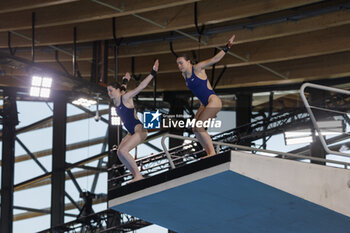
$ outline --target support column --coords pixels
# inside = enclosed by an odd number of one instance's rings
[[[67,111],[66,100],[65,96],[61,95],[57,93],[54,99],[53,116],[53,134],[52,157],[52,166],[51,189],[51,227],[59,225],[64,224],[65,192],[65,168],[66,146],[66,119]]]
[[[123,137],[122,131],[123,133],[122,125],[112,125],[112,123],[111,108],[115,106],[111,105],[110,106],[109,116],[108,133],[108,150],[111,151],[115,145],[116,146],[118,147]],[[113,227],[115,226],[119,226],[121,222],[121,216],[119,213],[115,213],[114,215],[109,217],[107,220],[107,228]],[[116,151],[112,152],[110,152],[108,156],[108,168],[112,168],[110,167],[114,166],[122,164],[118,158]],[[108,190],[114,189],[118,187],[120,187],[121,183],[122,182],[108,182]],[[108,180],[109,180],[117,175],[114,170],[110,170],[109,172],[108,170]],[[124,168],[119,168],[118,172],[120,175],[124,173],[125,172]]]
[[[262,113],[264,118],[263,135],[263,149],[265,149],[266,151],[267,146],[267,142],[266,131],[268,128],[270,119],[272,115],[273,111],[274,96],[274,92],[270,92],[269,99],[269,105],[268,114],[266,117],[265,112],[264,110]]]
[[[111,105],[110,106],[109,116],[108,135],[108,150],[111,151],[115,146],[118,147],[123,137],[123,132],[122,125],[112,125],[112,123],[111,108],[115,106]],[[110,168],[114,165],[117,165],[122,164],[118,158],[116,151],[112,152],[114,153],[109,153],[108,160],[108,168]],[[108,174],[108,179],[110,179],[114,177],[116,175],[112,172],[114,171],[109,171]],[[110,183],[108,189],[117,188],[114,186],[110,187]],[[125,172],[123,170],[119,170],[120,174]]]
[[[4,94],[3,113],[3,134],[2,141],[3,139],[2,148],[2,164],[1,171],[2,169],[1,184],[1,223],[0,232],[13,233],[13,204],[14,182],[14,168],[15,146],[15,127],[18,123],[18,119],[16,101],[16,93],[10,90],[5,90]]]
[[[97,75],[98,65],[99,58],[98,55],[98,49],[100,49],[99,43],[98,41],[94,41],[92,47],[92,56],[91,69],[90,78],[90,82],[97,83],[98,83],[98,73]]]
[[[252,93],[237,93],[236,96],[237,97],[236,102],[236,127],[240,127],[247,124],[251,123],[252,113]],[[245,127],[242,127],[240,131],[238,132],[243,136],[249,134],[251,130],[249,126]],[[246,141],[242,138],[241,140],[240,138],[239,144],[241,144],[249,146],[251,145],[250,141]]]
[[[326,153],[323,147],[319,137],[315,134],[315,130],[312,124],[313,137],[313,141],[310,145],[310,156],[313,157],[322,158],[326,158]],[[311,99],[311,105],[314,105],[318,107],[325,107],[325,98],[326,94],[325,92],[320,90],[310,89],[309,91]],[[313,112],[316,119],[316,121],[326,120],[328,114],[324,111],[316,109],[312,109]],[[325,162],[312,161],[311,162],[316,164],[325,165]]]
[[[104,52],[103,50],[103,55],[104,55],[102,59],[103,59],[103,76],[102,78],[104,83],[107,84],[108,82],[108,60],[109,62],[108,58],[109,52],[108,54],[109,50],[109,42],[110,41],[106,40],[103,42]]]
[[[324,150],[320,140],[318,136],[315,136],[315,134],[313,134],[313,138],[314,140],[310,145],[310,156],[313,157],[322,158],[326,158],[326,154],[325,150]],[[323,162],[315,161],[311,161],[311,163],[319,164],[321,165],[325,165],[325,163]]]

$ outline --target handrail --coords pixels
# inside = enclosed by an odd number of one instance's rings
[[[312,160],[326,163],[326,162],[343,165],[346,170],[350,163],[339,161],[307,156],[294,154],[286,152],[283,152],[271,150],[267,150],[245,146],[227,143],[215,141],[213,141],[213,145],[226,146],[232,148],[251,151],[256,151],[263,152],[271,154],[281,155],[283,159],[284,158],[289,157],[304,159]],[[161,142],[162,146],[165,153],[169,161],[170,166],[173,170],[175,167],[173,161],[165,143],[165,139],[168,138],[181,139],[186,140],[197,141],[198,143],[198,139],[196,138],[189,137],[176,135],[172,134],[166,134],[162,137]]]
[[[219,141],[224,140],[228,137],[235,135],[235,131],[236,132],[242,127],[250,126],[257,123],[260,128],[262,125],[260,127],[261,122],[265,120],[261,120],[257,120],[240,126],[236,128],[227,130],[211,136],[212,140]],[[136,161],[137,164],[142,163],[145,161],[149,160],[153,163],[152,159],[156,158],[156,157],[165,155],[164,151],[162,151],[155,154],[153,154],[139,158]],[[121,167],[125,167],[123,166],[125,165],[122,164],[115,166],[108,168],[108,171],[114,170]],[[181,145],[174,147],[173,147],[169,150],[174,150],[178,149],[187,145],[183,144],[185,145]],[[291,113],[289,112],[283,112],[273,116],[274,117],[280,117],[279,115],[287,113]],[[289,116],[284,116],[280,119],[284,119],[287,117],[291,117]],[[113,149],[116,151],[117,148]],[[305,114],[307,114],[306,112],[305,110]],[[292,113],[295,114],[295,112]],[[301,113],[296,113],[299,114]]]
[[[343,94],[350,95],[350,91],[345,90],[321,85],[309,83],[304,83],[300,88],[300,94],[306,108],[309,114],[313,124],[318,134],[318,136],[323,147],[326,152],[330,154],[334,154],[343,156],[350,157],[350,154],[337,151],[334,151],[329,149],[327,144],[317,123],[316,119],[306,98],[305,93],[305,88],[307,87],[311,87],[316,89],[327,90],[325,91],[335,92]],[[321,108],[317,107],[319,108],[317,109],[323,109]],[[325,110],[329,110],[324,108],[323,108]]]

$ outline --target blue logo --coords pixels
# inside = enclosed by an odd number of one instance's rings
[[[159,110],[155,111],[157,112],[144,112],[143,115],[143,127],[146,129],[160,129],[161,121],[161,117],[159,117],[163,114],[159,113]]]

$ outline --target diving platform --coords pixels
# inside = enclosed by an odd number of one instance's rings
[[[228,150],[220,154],[172,169],[162,173],[137,182],[126,185],[110,191],[108,195],[109,208],[137,217],[180,233],[246,232],[273,233],[293,233],[297,232],[318,233],[341,233],[348,232],[350,228],[350,170],[261,155],[235,150]]]

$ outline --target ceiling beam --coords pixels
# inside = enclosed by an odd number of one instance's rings
[[[36,16],[37,18],[35,27],[39,28],[87,22],[124,16],[151,11],[187,4],[199,1],[200,0],[164,0],[150,1],[128,0],[129,1],[121,0],[114,1],[108,0],[95,1],[87,0],[82,1],[74,1],[69,4],[64,4],[46,7],[45,8],[35,9]],[[13,12],[0,15],[0,22],[2,22],[0,32],[13,31],[31,29],[32,25],[31,24],[32,10],[26,10],[28,11]],[[99,4],[96,2],[103,2],[103,3],[120,10],[121,11],[115,10]]]
[[[216,89],[224,88],[225,89],[229,88],[246,87],[283,84],[288,84],[321,79],[326,78],[340,78],[350,75],[350,51],[321,55],[270,63],[265,63],[266,66],[288,77],[288,79],[283,80],[255,65],[250,65],[237,67],[233,66],[228,68],[225,72],[222,79]],[[157,77],[157,91],[174,91],[187,90],[183,79],[181,76],[180,72],[175,69],[168,73],[160,72]],[[129,89],[134,88],[136,83],[132,81],[129,85]],[[152,86],[151,84],[143,91],[152,91]],[[220,72],[223,65],[217,65],[217,73]],[[209,71],[207,74],[210,77]]]
[[[236,35],[234,45],[263,40],[277,38],[309,32],[345,25],[350,25],[350,14],[346,11],[340,11],[324,15],[307,18],[296,22],[290,22],[290,21],[258,27],[252,30],[246,29],[242,29],[228,32],[224,32],[208,37],[207,45],[201,45],[200,48],[212,48],[220,46],[223,46],[232,35],[234,32]],[[158,42],[154,43],[150,43],[140,46],[120,46],[119,58],[125,57],[151,55],[166,53],[170,53],[169,42]],[[173,40],[173,47],[176,52],[182,52],[198,48],[198,43],[194,41],[186,39]],[[83,53],[81,57],[85,57]]]
[[[296,22],[287,21],[259,27],[252,30],[247,29],[235,30],[236,38],[234,42],[235,46],[251,42],[257,42],[261,40],[273,39],[300,34],[304,34],[309,32],[327,30],[333,27],[340,28],[341,26],[348,27],[350,23],[350,14],[346,11],[339,11],[326,14],[303,19]],[[119,52],[118,58],[135,57],[140,56],[166,54],[170,53],[169,42],[159,41],[161,42],[154,42],[141,44],[137,46],[129,45],[120,45]],[[224,45],[233,32],[223,32],[207,37],[207,45],[200,45],[201,49],[218,47]],[[173,45],[175,52],[179,53],[199,48],[198,47],[198,43],[189,39],[184,38],[174,40]],[[36,62],[55,62],[55,51],[41,51],[39,47],[36,52]],[[92,48],[90,46],[79,49],[78,54],[78,61],[90,61],[92,56]],[[28,49],[27,51],[18,49],[16,55],[27,59],[31,59],[31,51]],[[72,62],[72,57],[60,52],[60,61]],[[113,59],[113,52],[111,48],[109,59]]]
[[[33,0],[29,1],[23,0],[4,0],[0,2],[0,14],[12,12],[11,13],[18,11],[31,10],[39,8],[51,6],[64,5],[68,3],[79,1],[80,0]]]
[[[247,58],[247,61],[241,61],[231,56],[227,55],[215,66],[219,68],[225,65],[228,67],[237,67],[250,65],[284,61],[315,56],[344,52],[350,50],[350,45],[349,41],[350,35],[349,25],[335,27],[316,31],[300,34],[242,44],[234,45],[231,49],[235,54]],[[134,58],[135,70],[135,74],[147,74],[152,66],[155,58],[159,59],[160,63],[160,73],[176,72],[178,70],[175,56],[170,53],[165,54],[136,57]],[[118,61],[118,66],[119,76],[131,71],[131,58],[120,58]],[[90,62],[84,61],[79,61],[79,70],[83,77],[89,77],[91,68]],[[200,52],[196,51],[197,55],[202,60],[210,58],[214,55],[214,49],[201,49]],[[68,70],[72,70],[72,62],[61,62]],[[48,65],[52,68],[59,69],[58,63],[43,63]],[[109,67],[113,67],[114,59],[109,59]],[[191,51],[183,51],[190,55]],[[110,74],[113,75],[112,71]]]
[[[283,80],[255,65],[250,65],[238,67],[229,67],[225,72],[222,79],[216,89],[222,89],[244,87],[249,87],[269,85],[275,85],[297,83],[327,78],[340,78],[350,75],[350,51],[337,53],[290,60],[278,62],[268,63],[263,64],[274,70],[289,77],[287,78],[289,79]],[[169,73],[159,72],[157,78],[157,91],[173,91],[188,90],[179,71],[175,70]],[[129,83],[129,89],[134,88],[135,86],[135,81]],[[153,91],[151,83],[144,91]],[[222,65],[217,65],[217,72],[221,72]],[[208,76],[210,77],[209,71]]]
[[[207,37],[207,45],[201,45],[200,48],[212,48],[224,45],[234,32],[236,36],[234,43],[235,45],[262,40],[277,38],[320,30],[343,25],[350,25],[350,15],[348,11],[340,11],[303,19],[295,22],[287,21],[259,27],[252,29],[254,30],[246,29],[242,29],[226,32],[218,33],[214,35]],[[135,56],[139,56],[170,53],[169,42],[156,42],[154,43],[148,43],[144,45],[138,46],[129,45],[129,46],[124,45],[120,47],[119,54],[119,58]],[[184,38],[184,39],[173,40],[173,49],[178,53],[194,49],[196,50],[199,47],[197,42]],[[81,58],[85,57],[83,50],[81,56]]]
[[[203,24],[207,25],[220,23],[273,12],[317,2],[321,2],[316,0],[282,0],[278,1],[272,0],[267,0],[263,1],[259,0],[244,1],[220,0],[215,1],[207,0],[203,0],[198,5],[198,21],[200,25]],[[194,27],[193,12],[193,7],[190,3],[186,5],[180,6],[154,11],[150,13],[138,14],[138,16],[144,17],[153,22],[164,26],[160,27],[148,22],[139,19],[139,17],[129,16],[122,17],[118,20],[116,33],[118,37],[128,37],[169,31],[190,28]],[[36,37],[41,39],[37,42],[37,46],[67,44],[72,43],[73,33],[73,27],[77,27],[77,43],[100,40],[112,39],[112,21],[108,19],[101,20],[84,23],[70,24],[46,28],[38,28],[36,31]],[[18,36],[12,38],[12,47],[31,47],[31,41]],[[7,47],[7,42],[8,32],[0,32],[0,48]],[[30,39],[31,30],[20,30],[16,32]],[[129,26],[134,24],[134,28]]]
[[[269,85],[277,85],[297,83],[314,80],[330,78],[334,79],[349,76],[350,74],[350,52],[344,52],[340,53],[313,57],[280,62],[272,63],[267,63],[266,65],[279,72],[288,75],[288,80],[283,80],[264,70],[258,67],[253,65],[245,67],[235,67],[227,69],[216,89],[224,88],[253,87]],[[179,72],[173,73],[159,73],[157,81],[158,91],[174,91],[187,90],[185,83]],[[151,92],[151,87],[146,90]]]

